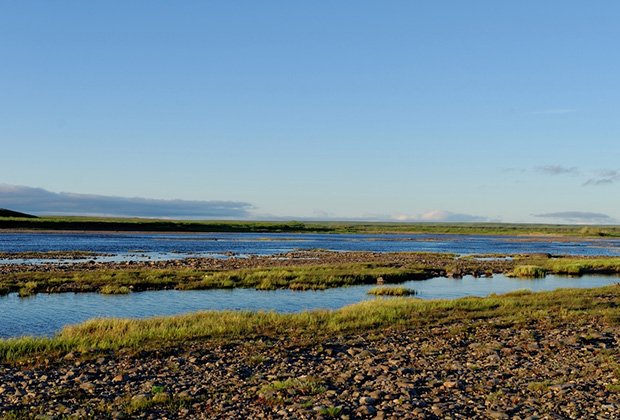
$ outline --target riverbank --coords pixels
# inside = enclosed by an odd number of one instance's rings
[[[493,418],[614,419],[620,406],[620,314],[620,285],[597,289],[565,290],[540,293],[517,292],[497,297],[460,299],[452,301],[421,301],[409,298],[365,302],[334,312],[324,311],[296,314],[214,312],[150,320],[116,321],[97,320],[67,328],[56,338],[0,340],[3,364],[0,368],[0,418],[142,418],[153,419],[194,418],[198,419],[225,418],[340,418],[344,419],[399,418]]]

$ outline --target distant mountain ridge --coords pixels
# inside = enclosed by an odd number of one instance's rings
[[[11,217],[32,218],[37,218],[37,216],[32,215],[14,211],[6,209],[0,208],[0,217]]]

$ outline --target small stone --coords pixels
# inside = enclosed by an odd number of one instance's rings
[[[84,382],[80,384],[80,388],[86,390],[91,391],[95,389],[95,384],[92,382]]]
[[[488,416],[493,419],[509,419],[510,417],[507,413],[503,411],[489,410],[488,412]]]
[[[461,387],[458,385],[460,385],[458,381],[445,381],[443,385],[444,388],[449,389]]]
[[[367,415],[375,415],[377,412],[376,408],[372,406],[366,405],[361,405],[357,410],[357,411]]]
[[[359,401],[361,405],[372,405],[376,404],[376,399],[372,397],[361,397]]]
[[[382,398],[385,394],[382,390],[376,390],[369,393],[369,396],[373,398],[378,399]]]
[[[64,357],[64,359],[69,360],[73,360],[77,358],[80,354],[80,353],[76,351],[74,351],[67,353]]]
[[[112,377],[112,382],[126,382],[129,378],[129,376],[128,375],[123,373],[123,374],[116,375],[113,379]]]
[[[136,402],[145,400],[149,398],[149,395],[144,393],[140,393],[132,397],[132,401],[136,401]]]

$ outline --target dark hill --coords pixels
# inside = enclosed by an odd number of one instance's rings
[[[11,217],[32,218],[37,218],[37,216],[27,214],[10,210],[6,209],[0,208],[0,217]]]

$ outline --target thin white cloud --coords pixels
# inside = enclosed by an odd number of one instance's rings
[[[323,210],[318,209],[313,211],[313,216],[318,219],[326,220],[332,218],[333,216],[332,214],[328,212]]]
[[[583,186],[600,186],[612,184],[615,181],[612,179],[590,179],[588,180],[581,185]]]
[[[587,180],[582,186],[600,186],[609,185],[614,183],[620,181],[620,173],[614,170],[603,170],[594,174],[594,177]]]
[[[539,214],[532,215],[535,217],[544,218],[555,219],[570,223],[599,224],[609,224],[616,223],[616,220],[607,215],[602,213],[573,211],[566,211],[564,212],[558,212]]]
[[[574,175],[579,174],[579,170],[575,167],[567,167],[560,165],[545,165],[543,166],[539,166],[534,169],[539,172],[550,175],[555,175],[572,174]]]
[[[484,222],[488,221],[488,217],[475,216],[471,215],[454,213],[441,210],[433,210],[422,214],[417,214],[409,215],[403,214],[391,216],[392,220],[407,222],[479,222]]]
[[[32,214],[43,215],[74,215],[97,216],[150,217],[162,218],[213,219],[245,219],[250,217],[249,211],[254,207],[250,204],[245,202],[225,201],[200,201],[151,199],[136,197],[131,198],[110,196],[68,193],[64,192],[58,193],[48,191],[44,189],[4,184],[0,184],[0,207]]]

